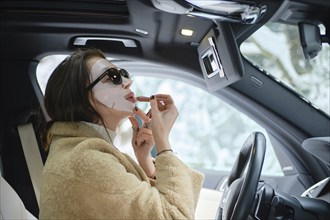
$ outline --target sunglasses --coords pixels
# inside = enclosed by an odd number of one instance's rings
[[[107,70],[102,74],[95,80],[85,89],[89,90],[92,89],[94,86],[106,76],[108,76],[110,80],[111,80],[113,84],[117,85],[122,84],[122,77],[128,78],[129,79],[130,77],[129,73],[124,69],[111,68]]]

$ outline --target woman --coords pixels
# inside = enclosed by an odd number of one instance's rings
[[[170,96],[160,94],[149,97],[134,97],[134,93],[130,89],[133,82],[126,71],[118,68],[107,60],[101,51],[92,49],[78,51],[66,59],[55,69],[48,82],[45,94],[45,107],[51,120],[46,124],[43,138],[46,148],[49,152],[43,173],[43,182],[41,193],[39,219],[193,219],[204,176],[193,170],[180,161],[173,153],[169,141],[169,133],[178,115],[177,110]],[[112,142],[115,136],[115,132],[120,122],[128,117],[133,127],[132,144],[138,164],[127,155],[121,152]],[[147,115],[135,106],[135,101],[150,101],[151,110]],[[150,154],[151,149],[155,143],[158,154],[154,161]],[[143,125],[139,127],[134,115],[140,116],[143,120]]]

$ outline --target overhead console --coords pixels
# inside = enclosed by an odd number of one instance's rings
[[[210,91],[215,91],[227,86],[239,80],[243,75],[243,66],[241,57],[236,41],[229,24],[224,23],[222,24],[218,24],[218,27],[210,30],[203,39],[198,47],[199,60],[206,84]]]

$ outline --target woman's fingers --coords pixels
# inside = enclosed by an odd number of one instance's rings
[[[158,104],[156,99],[153,95],[150,100],[151,111],[152,115],[156,115],[154,114],[157,113],[159,111],[158,106]]]
[[[151,127],[153,140],[156,144],[158,152],[166,149],[170,149],[170,146],[168,138],[171,129],[175,121],[178,116],[178,112],[176,108],[173,100],[170,95],[162,94],[152,95],[149,99],[146,97],[140,97],[136,99],[138,100],[148,102],[149,100],[151,108],[152,122]],[[142,146],[144,146],[146,136],[141,134],[137,139],[138,139],[137,143]],[[148,116],[151,114],[149,112]],[[141,127],[138,129],[142,129]],[[150,117],[149,118],[150,121]]]
[[[137,131],[138,133],[139,128],[139,124],[136,118],[131,116],[132,117],[128,117],[132,125],[133,132],[133,136],[136,135]]]
[[[137,107],[134,108],[134,113],[138,115],[143,121],[144,123],[148,123],[150,122],[150,118],[141,110]]]
[[[142,102],[149,102],[150,101],[150,97],[140,96],[136,97],[136,100]]]
[[[140,146],[140,145],[145,143],[149,145],[154,143],[153,139],[152,134],[150,133],[142,133],[140,132],[137,137],[137,145]]]
[[[134,113],[140,117],[142,119],[143,123],[140,127],[141,129],[141,127],[149,129],[151,125],[151,111],[150,111],[146,114],[141,110],[139,108],[135,107],[134,109]]]
[[[145,134],[150,135],[152,135],[152,131],[150,129],[144,128],[140,128],[138,133],[137,137],[141,137],[140,136]]]
[[[135,117],[131,116],[129,117],[128,117],[132,125],[133,131],[134,129],[135,127],[137,129],[139,126],[138,122]]]
[[[137,140],[136,142],[137,137],[136,139],[139,129],[139,125],[137,119],[134,117],[128,117],[132,125],[133,133],[132,139],[132,143],[133,147],[137,147]]]
[[[171,97],[172,96],[167,95],[159,94],[161,95],[156,95],[151,97],[150,103],[153,117],[153,122],[155,122],[155,127],[157,123],[158,130],[162,127],[166,129],[167,133],[172,127],[172,126],[178,115],[178,112]],[[168,103],[163,105],[164,110],[159,109],[158,105],[158,97],[159,97],[164,100],[164,103]],[[154,131],[158,133],[157,129]],[[154,129],[154,124],[153,127]]]
[[[137,147],[138,146],[142,146],[140,145],[146,143],[153,146],[154,142],[151,130],[146,127],[149,127],[145,125],[148,125],[150,123],[150,118],[145,118],[142,120],[148,120],[149,122],[146,123],[145,122],[143,127],[139,127],[139,124],[136,118],[134,117],[129,117],[129,119],[132,125],[133,130],[133,134],[132,141],[133,146]],[[137,113],[141,118],[143,117],[141,113]],[[136,111],[140,111],[145,115],[143,116],[148,117],[139,109]]]
[[[154,143],[154,141],[151,130],[150,130],[146,128],[140,128],[136,138],[137,142],[137,145],[140,146],[140,145],[145,143],[149,145],[153,145]]]
[[[174,102],[171,96],[170,95],[162,94],[158,94],[154,96],[157,98],[158,103],[158,107],[160,106],[164,108],[162,110],[160,107],[160,111],[171,108],[174,104]]]
[[[174,102],[171,96],[170,95],[162,94],[158,94],[156,95],[152,95],[154,96],[148,97],[142,96],[136,97],[137,100],[141,102],[150,102],[151,98],[152,97],[156,97],[157,99],[158,109],[161,111],[166,110],[164,109],[170,108],[173,103],[174,105]]]
[[[146,115],[150,120],[152,117],[151,109],[150,108]]]

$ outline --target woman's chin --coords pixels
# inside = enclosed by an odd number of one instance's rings
[[[134,105],[133,105],[131,106],[130,106],[126,108],[119,108],[121,109],[112,108],[114,114],[115,113],[117,115],[119,115],[125,117],[134,116],[133,109],[134,109]]]

